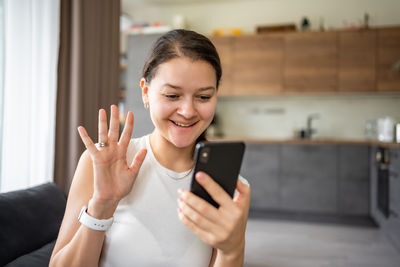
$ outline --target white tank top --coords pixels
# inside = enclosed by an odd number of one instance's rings
[[[121,200],[114,214],[114,222],[111,228],[107,231],[100,260],[100,266],[108,267],[133,266],[145,267],[145,266],[204,267],[208,266],[212,253],[212,247],[206,244],[186,227],[178,218],[177,210],[178,188],[189,189],[191,180],[191,170],[181,173],[174,172],[165,168],[156,160],[149,144],[149,135],[131,140],[127,152],[127,161],[129,166],[137,151],[143,148],[147,148],[147,154],[131,192]]]

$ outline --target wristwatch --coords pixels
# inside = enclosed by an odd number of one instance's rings
[[[94,230],[101,231],[106,231],[112,225],[114,218],[115,217],[112,217],[108,219],[97,219],[91,216],[87,213],[87,206],[83,206],[79,215],[78,220],[80,223],[89,228]]]

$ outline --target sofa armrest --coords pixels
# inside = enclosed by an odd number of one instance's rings
[[[50,258],[55,245],[56,239],[52,242],[47,244],[39,249],[36,250],[27,254],[21,256],[4,266],[5,267],[27,267],[25,266],[34,267],[45,267],[49,266]]]
[[[0,267],[12,261],[22,255],[29,253],[42,247],[48,243],[56,239],[62,219],[64,214],[66,202],[66,195],[53,183],[47,183],[32,188],[10,192],[0,194]]]

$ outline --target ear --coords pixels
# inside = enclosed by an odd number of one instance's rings
[[[142,94],[142,99],[144,104],[148,104],[149,103],[148,94],[148,84],[145,79],[146,78],[142,78],[140,81],[140,85]]]

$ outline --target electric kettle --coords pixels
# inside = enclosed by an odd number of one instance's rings
[[[381,118],[377,119],[377,130],[378,140],[382,142],[393,142],[394,140],[394,128],[395,122],[393,118],[389,117],[383,117],[385,118]]]

